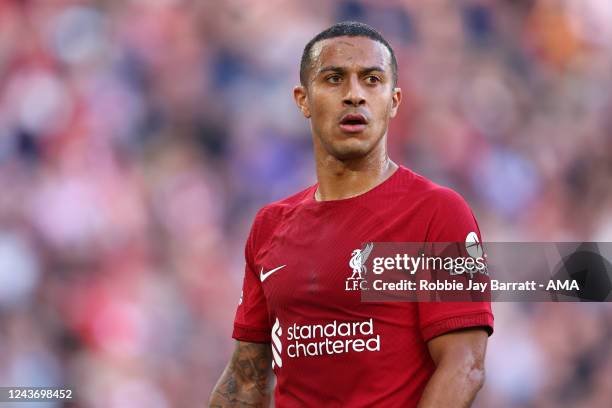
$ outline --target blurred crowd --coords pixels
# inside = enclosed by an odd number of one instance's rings
[[[256,209],[315,182],[309,127],[293,104],[291,89],[298,81],[299,57],[309,38],[336,21],[359,20],[377,27],[395,48],[404,102],[388,133],[391,158],[461,193],[473,208],[486,241],[610,241],[612,237],[612,24],[612,4],[607,0],[478,0],[442,1],[392,0],[290,1],[286,0],[216,1],[157,0],[89,1],[0,0],[0,337],[0,386],[71,384],[75,391],[74,407],[202,407],[232,350],[231,329],[243,274],[243,244]],[[478,397],[477,407],[612,407],[612,306],[605,304],[525,304],[495,303],[496,333],[489,341],[487,384]]]

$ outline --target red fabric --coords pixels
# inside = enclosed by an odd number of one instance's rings
[[[315,185],[293,196],[265,207],[256,216],[246,247],[246,263],[242,300],[237,309],[233,337],[246,342],[271,342],[274,354],[276,380],[275,401],[278,407],[316,406],[335,407],[415,407],[435,367],[427,349],[427,341],[446,332],[467,327],[483,327],[491,334],[494,329],[490,303],[465,302],[461,303],[361,302],[359,290],[347,291],[346,286],[353,271],[349,264],[353,251],[366,242],[465,242],[467,234],[473,231],[480,235],[476,220],[464,200],[452,190],[439,186],[401,166],[388,180],[362,195],[348,199],[320,202],[314,200]],[[267,277],[262,283],[261,272]],[[274,326],[276,334],[270,335]]]

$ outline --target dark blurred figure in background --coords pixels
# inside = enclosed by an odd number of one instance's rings
[[[310,35],[338,20],[360,20],[378,27],[395,48],[402,71],[403,107],[390,130],[389,153],[422,174],[462,192],[476,214],[485,241],[610,241],[612,229],[612,3],[605,0],[443,1],[231,1],[227,2],[167,0],[93,1],[60,0],[51,2],[0,0],[0,324],[0,380],[3,385],[72,384],[78,397],[74,407],[188,407],[205,401],[230,353],[229,336],[243,271],[242,247],[256,209],[314,182],[309,132],[293,107],[289,91],[297,80],[298,54]],[[610,407],[612,382],[612,308],[605,304],[499,304],[494,304],[497,334],[489,341],[487,382],[475,404],[484,407]]]

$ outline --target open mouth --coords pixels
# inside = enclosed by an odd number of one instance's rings
[[[367,119],[364,115],[360,114],[347,114],[342,117],[339,125],[342,131],[349,133],[357,133],[362,131],[366,128],[368,123]]]

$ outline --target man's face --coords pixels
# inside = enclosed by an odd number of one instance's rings
[[[393,79],[390,53],[384,45],[367,37],[344,37],[324,40],[314,45],[311,53],[313,62],[309,73],[307,86],[294,88],[294,96],[298,105],[304,116],[311,119],[311,126],[315,140],[315,149],[321,147],[329,154],[340,160],[348,160],[366,156],[378,145],[386,134],[389,119],[395,116],[401,99],[401,91],[393,86]]]

